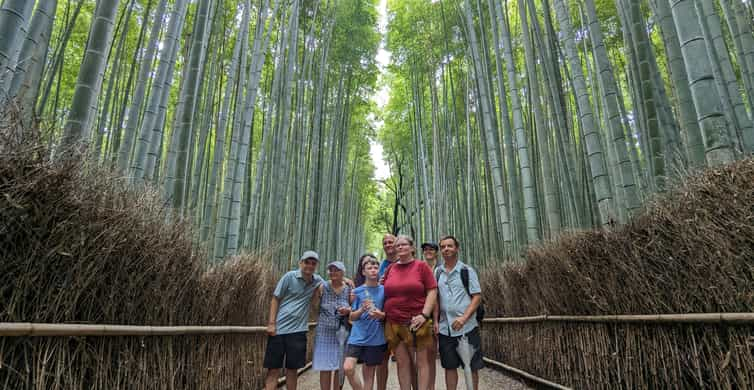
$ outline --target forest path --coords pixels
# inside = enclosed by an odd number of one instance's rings
[[[523,383],[508,376],[499,371],[489,368],[485,368],[480,371],[480,390],[523,390],[532,388]],[[320,388],[319,379],[319,372],[310,369],[300,376],[298,384],[298,388],[302,390],[315,390]],[[390,362],[387,390],[399,390],[399,387],[396,373],[397,369],[394,362]],[[437,367],[436,390],[440,390],[445,389],[444,371],[440,365],[440,360],[436,361]],[[463,373],[459,369],[459,381],[457,390],[466,389]],[[342,390],[351,390],[348,380]],[[359,366],[356,371],[361,375],[361,367]]]

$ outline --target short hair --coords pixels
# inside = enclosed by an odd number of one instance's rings
[[[399,240],[403,239],[407,241],[408,241],[411,246],[414,246],[414,242],[412,238],[410,236],[404,235],[400,235],[396,237],[396,242]]]
[[[396,243],[400,240],[402,239],[408,241],[411,247],[412,256],[416,254],[416,248],[413,240],[410,236],[404,235],[398,235],[395,241]]]
[[[452,235],[445,235],[440,239],[439,243],[446,240],[453,240],[454,244],[456,248],[460,248],[460,246],[459,242],[456,237],[455,237]]]

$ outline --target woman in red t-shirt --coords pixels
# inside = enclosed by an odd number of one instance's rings
[[[412,372],[412,355],[416,356],[416,365],[418,373],[418,389],[425,389],[429,388],[429,367],[435,361],[430,361],[429,348],[434,341],[432,333],[433,326],[431,318],[437,299],[437,284],[432,271],[427,264],[414,258],[415,251],[413,242],[409,237],[399,236],[395,243],[399,260],[388,267],[384,277],[385,302],[384,307],[386,315],[385,334],[389,346],[395,355],[398,367],[398,377],[401,390],[410,390],[415,372]]]

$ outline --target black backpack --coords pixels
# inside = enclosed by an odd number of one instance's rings
[[[469,269],[465,265],[461,268],[460,273],[462,283],[469,297],[472,297],[469,287]],[[480,326],[485,316],[485,309],[483,303],[484,302],[480,302],[475,314],[476,319]],[[438,267],[435,272],[435,278],[439,283],[440,268]]]

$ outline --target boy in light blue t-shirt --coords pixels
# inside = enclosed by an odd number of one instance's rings
[[[384,322],[385,314],[382,310],[384,303],[384,287],[379,284],[379,263],[373,259],[367,259],[363,266],[363,273],[366,279],[366,283],[353,291],[354,297],[350,319],[353,325],[349,339],[344,366],[345,373],[353,390],[372,389],[377,366],[382,364],[387,349],[387,345],[384,336]],[[355,366],[360,361],[364,363],[362,372],[364,380],[363,386],[355,374]]]

